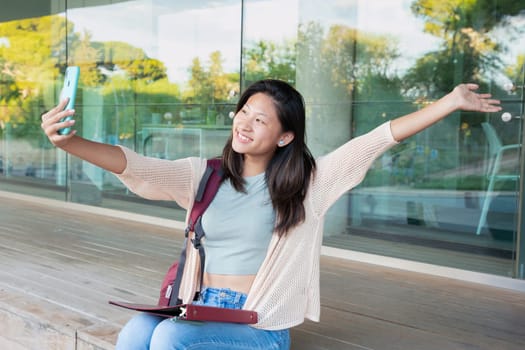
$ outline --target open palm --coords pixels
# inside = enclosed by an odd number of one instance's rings
[[[457,100],[458,106],[459,109],[467,111],[492,112],[496,112],[501,110],[500,101],[495,99],[491,99],[492,95],[488,93],[477,93],[476,90],[480,87],[476,84],[468,83],[470,84],[461,84],[456,87],[453,92]]]

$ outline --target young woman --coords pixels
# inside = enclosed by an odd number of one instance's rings
[[[147,314],[138,314],[129,321],[119,335],[116,349],[290,349],[289,329],[303,322],[305,317],[318,322],[320,313],[319,282],[319,259],[324,217],[328,209],[340,196],[360,183],[373,161],[390,147],[430,126],[457,110],[495,112],[500,110],[499,103],[488,94],[478,94],[476,84],[461,84],[444,97],[423,109],[385,123],[366,134],[353,139],[330,153],[314,160],[305,143],[305,108],[302,96],[289,84],[276,80],[264,80],[255,83],[244,92],[238,103],[230,137],[224,148],[222,156],[224,179],[214,199],[202,218],[205,237],[206,262],[202,292],[198,303],[229,308],[241,308],[258,311],[258,324],[248,325],[211,322],[199,323],[163,318]],[[75,111],[63,111],[67,101],[63,101],[42,117],[42,127],[51,142],[69,153],[114,173],[132,191],[145,198],[175,201],[182,207],[190,211],[201,176],[206,168],[206,159],[188,158],[171,161],[144,157],[124,147],[96,143],[77,136],[74,131],[69,135],[58,135],[58,129],[74,126],[74,121],[60,122],[61,118],[72,115]],[[179,296],[184,302],[191,302],[194,294],[183,282]]]

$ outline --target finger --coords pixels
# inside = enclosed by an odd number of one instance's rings
[[[502,110],[502,108],[498,106],[487,106],[484,110],[484,111],[489,112],[497,112]]]
[[[498,105],[502,102],[500,100],[494,99],[489,99],[485,100],[491,105]]]
[[[484,111],[491,112],[496,112],[501,110],[502,108],[499,104],[495,102],[491,103],[491,102],[487,100],[482,106],[482,110]]]
[[[71,132],[66,135],[62,135],[58,133],[56,133],[50,136],[49,139],[52,143],[56,145],[61,143],[73,137],[77,132],[76,130],[72,130]]]
[[[45,122],[42,123],[42,127],[44,130],[46,135],[50,138],[54,137],[55,135],[59,135],[58,131],[61,129],[68,127],[72,127],[75,123],[75,122],[74,118],[70,120],[65,120],[67,121],[53,123]]]
[[[465,84],[467,88],[467,89],[472,90],[477,90],[479,87],[479,85],[474,83],[468,83],[466,84]]]
[[[50,114],[55,114],[64,110],[68,102],[69,98],[66,98],[59,101],[58,105],[57,105],[48,112]]]
[[[75,115],[75,110],[66,110],[59,112],[53,112],[53,110],[42,116],[42,122],[44,126],[45,126],[57,123],[64,118]]]
[[[60,110],[64,110],[64,109],[66,106],[69,100],[69,97],[65,97],[67,98],[62,99],[56,107],[57,108]]]
[[[44,120],[50,118],[50,116],[51,116],[62,111],[64,111],[64,109],[68,102],[69,98],[62,99],[64,100],[59,101],[59,104],[43,114],[42,113],[41,119]]]
[[[488,99],[492,97],[493,96],[489,93],[481,93],[477,95],[479,98],[485,99]]]

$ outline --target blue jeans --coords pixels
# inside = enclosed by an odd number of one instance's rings
[[[262,349],[288,350],[290,346],[289,329],[272,331],[254,328],[246,324],[211,322],[200,322],[179,320],[175,318],[166,318],[145,313],[140,313],[132,318],[124,327],[118,337],[116,350],[178,350],[189,349],[235,350]],[[246,299],[246,294],[241,293],[226,289],[207,288],[202,291],[200,299],[194,303],[205,305],[237,309],[242,308]]]

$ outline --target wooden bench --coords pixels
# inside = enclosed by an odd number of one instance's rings
[[[164,271],[178,254],[183,232],[170,227],[93,213],[93,208],[34,197],[27,197],[0,192],[0,221],[0,349],[11,350],[36,349],[111,350],[119,330],[133,313],[107,304],[109,299],[154,302]],[[525,349],[525,293],[469,283],[328,257],[321,257],[321,323],[308,321],[292,330],[292,350],[337,349]],[[138,217],[130,213],[118,214],[133,219]]]

